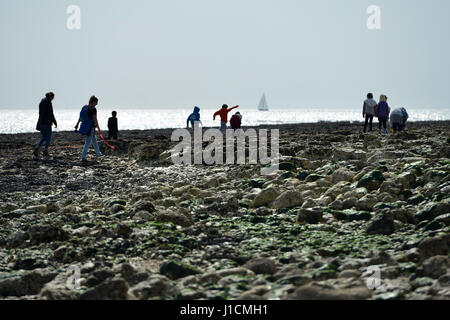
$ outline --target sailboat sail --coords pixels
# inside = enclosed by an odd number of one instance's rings
[[[263,95],[258,106],[258,110],[261,111],[268,111],[269,109],[265,95],[264,93]]]

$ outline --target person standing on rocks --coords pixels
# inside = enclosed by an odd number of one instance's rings
[[[240,112],[236,112],[231,118],[230,120],[230,124],[232,128],[232,129],[236,130],[241,128],[242,118],[242,114],[241,116]]]
[[[53,92],[48,92],[50,93],[46,93],[45,98],[42,99],[39,105],[39,118],[35,129],[41,132],[42,138],[35,147],[33,154],[35,157],[39,157],[39,151],[43,143],[45,142],[44,157],[49,157],[48,149],[50,145],[52,133],[52,124],[54,124],[57,129],[57,124],[56,120],[54,116],[52,102],[55,96]]]
[[[372,92],[367,94],[367,99],[364,101],[363,106],[363,116],[365,119],[364,129],[364,133],[366,132],[368,123],[370,122],[369,133],[370,131],[371,133],[372,129],[373,118],[375,114],[375,107],[377,104],[375,100],[374,101],[373,96]]]
[[[108,120],[108,139],[117,139],[118,137],[118,126],[117,113],[116,111],[112,111],[112,118],[111,116]]]
[[[86,134],[86,138],[85,143],[82,154],[82,162],[87,164],[87,158],[86,160],[87,153],[91,144],[93,144],[96,153],[99,158],[105,156],[101,152],[99,148],[95,134],[95,128],[100,129],[97,118],[97,111],[96,107],[98,103],[98,98],[92,95],[90,99],[88,105],[83,108],[82,114],[86,107],[87,112],[87,116],[86,123],[89,123],[89,128],[85,129],[87,133]],[[78,129],[78,126],[81,121],[81,116],[74,129]],[[80,132],[83,127],[83,123],[80,129]]]
[[[201,123],[200,118],[200,108],[196,106],[195,105],[193,112],[194,113],[191,113],[187,119],[187,128],[189,128],[189,124],[190,122],[193,129],[194,127],[194,125],[197,121]]]
[[[386,134],[388,133],[387,128],[387,121],[389,117],[390,112],[390,108],[387,102],[387,98],[388,99],[386,95],[380,95],[380,100],[376,108],[376,111],[379,122],[379,126],[380,134],[382,131],[385,135]]]
[[[221,109],[214,113],[213,118],[214,121],[216,117],[216,116],[220,115],[221,123],[220,129],[223,133],[224,130],[226,130],[226,125],[228,121],[228,113],[234,109],[240,107],[237,105],[231,108],[228,108],[228,105],[224,104]]]

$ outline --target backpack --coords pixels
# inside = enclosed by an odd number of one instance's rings
[[[80,113],[80,117],[79,118],[81,122],[81,125],[78,131],[80,134],[85,135],[89,135],[91,129],[93,125],[93,118],[89,118],[89,112],[88,114],[89,106],[84,106],[81,111]]]

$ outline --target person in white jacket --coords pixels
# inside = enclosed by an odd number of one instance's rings
[[[363,117],[365,118],[364,133],[365,133],[367,129],[367,125],[370,121],[370,125],[369,132],[373,130],[372,129],[373,118],[375,114],[375,107],[378,103],[373,99],[373,95],[372,93],[368,93],[367,95],[367,99],[364,101],[363,106]]]

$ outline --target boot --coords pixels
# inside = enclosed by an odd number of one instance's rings
[[[37,158],[39,157],[39,148],[35,148],[33,152],[33,156]]]
[[[45,157],[50,157],[49,152],[48,154],[48,150],[44,150],[43,155]]]

